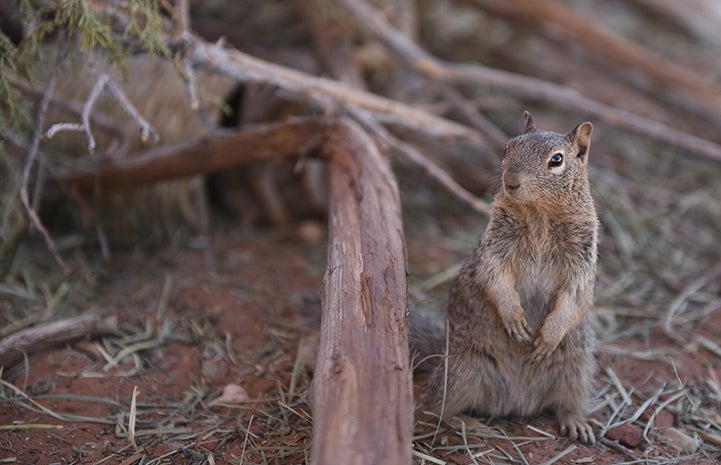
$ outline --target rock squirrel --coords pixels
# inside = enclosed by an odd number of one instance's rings
[[[491,218],[479,244],[466,261],[451,288],[447,311],[447,333],[442,322],[419,311],[412,311],[410,318],[411,351],[429,376],[427,406],[446,419],[464,412],[493,417],[529,417],[545,413],[554,415],[558,419],[561,433],[584,443],[594,443],[595,437],[591,425],[585,416],[595,365],[593,353],[596,341],[587,316],[592,306],[597,260],[598,221],[587,177],[587,169],[592,125],[588,122],[581,123],[568,134],[537,130],[530,114],[525,112],[525,133],[508,141],[502,163],[502,186],[493,201]]]

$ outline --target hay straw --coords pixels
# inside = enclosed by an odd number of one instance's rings
[[[569,453],[573,451],[577,448],[577,445],[573,444],[561,452],[550,459],[542,463],[541,465],[551,465],[553,464],[562,458]]]
[[[134,386],[133,389],[130,408],[128,424],[128,439],[133,446],[137,451],[138,447],[136,441],[136,431],[137,409],[137,397],[139,393],[139,390],[137,386]]]
[[[657,401],[664,390],[665,386],[663,386],[651,397],[641,404],[631,416],[623,420],[618,421],[605,427],[605,430],[610,430],[620,426],[624,424],[632,423],[639,419],[642,414],[653,404]],[[629,400],[629,406],[630,404],[630,398]]]
[[[419,458],[425,462],[428,462],[439,465],[446,465],[447,462],[444,461],[423,453],[415,449],[412,450],[413,455]]]
[[[64,429],[63,425],[45,424],[33,424],[19,423],[21,424],[0,425],[0,431],[28,430],[45,430]]]
[[[251,415],[246,432],[243,443],[240,459],[239,463],[243,464],[243,460],[245,455],[248,438],[251,434],[250,429],[255,416]]]
[[[36,401],[14,385],[0,378],[0,386],[8,389],[16,395],[12,398],[7,397],[3,390],[0,394],[0,399],[4,400],[14,405],[25,409],[44,414],[56,419],[67,422],[75,422],[96,423],[112,425],[115,423],[107,419],[60,413],[56,412],[44,406]],[[63,398],[63,396],[59,396],[56,398]]]
[[[466,426],[465,421],[461,420],[460,419],[461,425],[461,436],[463,440],[463,443],[465,450],[472,461],[475,465],[479,465],[476,459],[471,452],[470,447],[469,449],[468,441],[466,433]]]

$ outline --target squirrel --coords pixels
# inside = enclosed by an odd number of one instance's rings
[[[445,328],[443,322],[420,311],[411,311],[409,324],[411,352],[421,363],[416,369],[417,374],[428,373],[428,407],[446,420],[464,412],[493,417],[531,417],[547,412],[558,419],[561,434],[587,444],[595,443],[594,430],[585,415],[595,368],[594,352],[596,341],[588,316],[592,306],[597,260],[598,220],[587,177],[587,171],[592,124],[584,121],[567,134],[538,130],[531,115],[525,111],[525,131],[507,143],[502,162],[502,186],[493,201],[489,223],[478,245],[464,263],[450,290]]]

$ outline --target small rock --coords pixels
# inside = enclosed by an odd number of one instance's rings
[[[698,449],[700,445],[697,439],[674,427],[667,427],[662,429],[659,434],[661,439],[677,449],[684,452],[691,453],[695,453]]]
[[[325,235],[325,227],[318,221],[307,220],[302,222],[297,226],[296,233],[297,237],[306,244],[313,245],[320,244]]]
[[[225,364],[218,360],[212,359],[207,359],[202,362],[201,367],[201,375],[208,383],[213,384],[217,383],[221,378],[225,376],[227,370]]]
[[[221,395],[209,403],[210,406],[221,404],[237,404],[249,401],[250,397],[243,387],[235,384],[229,384],[225,386]]]
[[[675,423],[675,415],[671,413],[666,410],[661,410],[656,416],[654,420],[654,426],[661,429],[666,428],[672,427]]]
[[[610,430],[605,433],[606,438],[617,441],[621,444],[632,449],[640,447],[644,441],[643,431],[639,426],[628,423],[619,426]]]
[[[661,428],[672,427],[675,422],[675,416],[667,410],[661,410],[655,415],[654,420],[654,426],[657,428]],[[645,422],[649,422],[654,412],[653,408],[649,408],[640,416],[641,420]]]

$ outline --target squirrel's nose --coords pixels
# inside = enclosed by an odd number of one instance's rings
[[[505,188],[510,191],[515,190],[520,187],[521,183],[521,177],[519,173],[514,171],[507,171],[503,176],[503,180]]]

